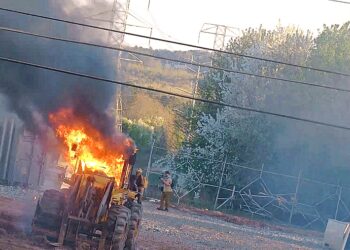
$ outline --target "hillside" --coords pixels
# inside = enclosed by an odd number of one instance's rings
[[[154,58],[124,53],[122,56],[122,70],[124,81],[131,82],[139,85],[181,94],[192,95],[192,89],[196,81],[198,67]],[[156,117],[162,118],[164,122],[163,127],[164,139],[161,143],[166,147],[174,148],[178,143],[180,138],[174,137],[176,127],[175,123],[176,111],[188,101],[186,100],[136,89],[125,88],[123,91],[123,113],[125,117],[133,121],[152,119]],[[194,61],[202,63],[206,63],[210,60],[211,54],[207,52],[198,51],[194,50],[190,51],[181,51],[159,50],[148,49],[137,47],[132,47],[127,49],[166,58],[187,61]]]

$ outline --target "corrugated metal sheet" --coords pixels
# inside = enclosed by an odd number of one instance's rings
[[[7,183],[11,182],[13,175],[13,165],[16,146],[16,135],[17,137],[16,128],[16,123],[14,118],[8,117],[1,122],[0,120],[1,127],[0,128],[0,180]]]
[[[8,114],[5,116],[0,116],[0,183],[4,183],[10,185],[20,185],[25,187],[36,188],[46,186],[57,186],[58,176],[62,174],[63,169],[58,167],[58,157],[57,153],[51,152],[47,152],[46,148],[42,146],[38,137],[23,129],[23,123],[14,115]]]
[[[38,187],[43,183],[45,163],[46,156],[39,142],[35,136],[25,131],[22,126],[21,122],[17,119],[9,115],[0,120],[0,182],[11,185],[15,184],[32,187]]]

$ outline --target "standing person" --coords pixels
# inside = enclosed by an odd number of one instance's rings
[[[135,183],[137,188],[138,196],[138,203],[142,204],[141,203],[141,200],[144,192],[145,186],[145,179],[142,174],[142,169],[140,168],[138,168],[136,172],[136,176]]]
[[[169,171],[165,171],[164,176],[160,179],[163,186],[162,189],[162,191],[160,203],[160,207],[156,208],[159,210],[166,211],[168,211],[169,206],[172,195],[173,190],[172,189],[172,181],[171,176]]]
[[[129,181],[129,189],[132,191],[137,192],[137,195],[136,195],[138,203],[141,204],[142,197],[145,189],[146,187],[146,183],[145,179],[142,174],[142,170],[140,167],[138,170],[137,168],[135,175],[131,175]]]

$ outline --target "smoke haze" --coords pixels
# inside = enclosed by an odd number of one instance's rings
[[[106,135],[114,132],[114,120],[107,114],[114,97],[115,89],[114,85],[34,68],[6,62],[0,62],[0,92],[7,97],[6,107],[11,111],[16,113],[23,122],[27,129],[37,133],[41,131],[34,113],[38,113],[47,124],[47,118],[49,113],[55,112],[61,108],[70,107],[86,119],[101,132]],[[113,59],[115,52],[86,46],[53,41],[2,31],[0,37],[0,46],[1,56],[30,62],[86,74],[112,79],[116,76]],[[102,43],[106,43],[107,33],[81,27],[49,21],[42,19],[1,11],[0,18],[0,26],[19,29],[31,32],[62,37],[75,40]],[[72,1],[52,1],[44,2],[36,0],[25,1],[2,0],[2,7],[69,19],[80,20],[86,23],[90,22],[86,19],[91,13],[112,8],[107,1],[98,1],[92,5],[79,6],[79,11]]]

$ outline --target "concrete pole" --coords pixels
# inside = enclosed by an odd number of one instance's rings
[[[3,180],[7,179],[7,172],[9,164],[9,160],[11,151],[11,148],[13,143],[13,139],[15,127],[15,122],[13,118],[12,117],[11,124],[9,138],[8,144],[7,147],[7,151],[5,160],[4,169],[2,173],[2,178]]]
[[[290,214],[289,222],[290,224],[292,223],[292,219],[294,212],[295,204],[297,200],[297,196],[300,185],[301,178],[302,172],[302,168],[299,172],[298,180],[297,182],[294,198],[296,200],[293,200],[292,206]]]
[[[336,208],[335,215],[334,219],[336,220],[338,216],[339,207],[341,199],[342,193],[342,187],[340,186],[338,186],[338,191],[339,189],[338,196],[337,206]]]
[[[156,140],[154,139],[152,143],[152,144],[149,157],[148,163],[146,171],[146,175],[145,175],[148,180],[149,178],[149,174],[151,167],[152,163],[152,159],[153,151]],[[144,192],[145,196],[147,193],[147,188]]]
[[[30,141],[29,144],[30,142],[30,153],[28,157],[27,173],[26,180],[25,184],[28,186],[29,186],[30,182],[31,166],[32,167],[33,160],[35,148],[35,145],[34,145],[36,138],[34,135],[33,137]]]
[[[227,158],[227,156],[225,156],[225,158],[222,169],[221,174],[220,181],[216,197],[214,207],[214,211],[217,207],[217,203],[219,198],[219,195],[221,188],[223,180],[223,178],[226,166]]]
[[[43,151],[40,158],[39,165],[39,172],[38,176],[37,187],[40,187],[41,185],[44,181],[44,175],[43,175],[45,168],[47,158],[46,157],[46,152],[44,152],[44,149]]]
[[[149,175],[149,172],[151,168],[152,163],[152,159],[153,151],[155,143],[156,140],[154,139],[152,143],[152,144],[149,157],[148,163],[146,171],[146,176],[148,179]]]
[[[2,133],[1,136],[0,151],[0,165],[1,163],[2,157],[4,149],[5,137],[6,132],[8,123],[8,121],[6,118],[3,123]],[[1,164],[0,166],[1,168]]]

